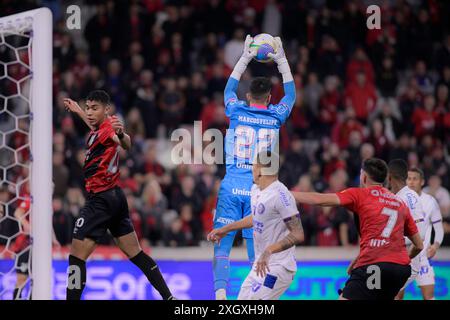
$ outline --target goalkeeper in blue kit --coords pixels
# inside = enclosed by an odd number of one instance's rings
[[[224,94],[225,112],[230,121],[230,125],[225,138],[226,174],[221,183],[214,219],[214,229],[216,229],[239,220],[251,213],[250,192],[253,183],[252,170],[252,163],[257,153],[262,150],[268,150],[273,151],[278,142],[280,128],[286,121],[293,107],[296,97],[294,80],[279,37],[274,38],[278,45],[277,53],[268,55],[276,62],[279,71],[282,76],[285,95],[278,104],[270,104],[272,85],[270,79],[263,77],[256,77],[251,82],[249,91],[246,96],[247,101],[239,100],[236,93],[240,79],[248,64],[257,53],[249,47],[253,40],[251,36],[247,35],[244,46],[244,52],[235,67],[226,85]],[[226,290],[228,283],[230,271],[229,256],[236,232],[231,232],[215,245],[213,263],[214,285],[217,300],[226,300]],[[246,241],[248,255],[250,262],[254,262],[253,229],[249,228],[242,231],[243,237]]]

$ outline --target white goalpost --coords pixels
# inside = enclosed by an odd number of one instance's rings
[[[16,165],[21,165],[19,150],[14,150],[9,147],[7,141],[8,134],[12,134],[16,131],[21,132],[20,121],[26,117],[11,111],[9,104],[13,105],[13,99],[18,99],[28,104],[29,130],[27,134],[31,135],[28,140],[30,152],[29,159],[31,250],[31,281],[32,299],[45,300],[52,299],[52,152],[52,14],[48,8],[40,8],[0,18],[0,46],[6,51],[10,51],[11,61],[0,61],[0,79],[4,85],[0,86],[0,95],[4,101],[4,106],[0,106],[0,116],[2,112],[6,116],[14,119],[15,125],[11,131],[3,131],[0,137],[1,141],[0,149],[5,158],[7,151],[15,156],[11,161]],[[22,79],[15,78],[8,73],[15,68],[29,69],[29,76]],[[6,40],[15,36],[29,39],[26,46],[16,47]],[[1,183],[7,182],[9,167],[1,165],[0,170],[4,170]],[[28,65],[20,58],[23,51],[28,52]],[[20,186],[15,184],[16,198],[20,198]],[[11,212],[6,212],[7,216],[14,218]],[[7,240],[9,245],[12,240]]]

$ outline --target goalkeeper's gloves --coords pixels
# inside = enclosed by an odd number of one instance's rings
[[[274,60],[278,67],[279,72],[282,74],[284,84],[285,83],[291,81],[293,81],[293,79],[288,61],[287,60],[282,44],[280,37],[274,37],[275,41],[277,45],[277,49],[276,53],[268,53],[268,56],[272,58]]]
[[[239,60],[235,66],[231,75],[235,79],[239,80],[242,75],[245,71],[249,63],[256,55],[256,51],[251,49],[250,46],[253,41],[253,38],[249,35],[247,35],[245,41],[244,45],[243,52]]]

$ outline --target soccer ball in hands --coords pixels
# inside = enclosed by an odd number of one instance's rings
[[[262,33],[257,35],[253,38],[253,42],[250,45],[250,49],[255,50],[257,55],[253,58],[258,62],[267,63],[273,59],[267,55],[270,53],[276,54],[277,50],[277,43],[274,38],[274,37],[266,33]]]

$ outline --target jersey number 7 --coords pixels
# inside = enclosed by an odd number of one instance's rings
[[[387,208],[383,208],[382,213],[383,214],[389,216],[389,218],[386,226],[383,230],[382,235],[382,237],[387,238],[389,238],[397,221],[398,215],[398,211],[393,209]]]

